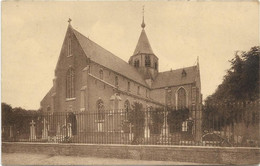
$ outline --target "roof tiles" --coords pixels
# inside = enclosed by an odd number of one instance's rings
[[[148,39],[144,29],[143,29],[140,36],[135,50],[133,55],[135,55],[139,53],[150,54],[154,54],[151,47]]]
[[[139,83],[144,86],[148,86],[142,77],[135,68],[123,60],[100,46],[83,35],[74,29],[73,30],[73,31],[81,46],[87,57],[88,57],[93,61],[124,76]]]

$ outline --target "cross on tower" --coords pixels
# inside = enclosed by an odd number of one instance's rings
[[[144,4],[143,6],[143,18],[144,16]]]
[[[68,21],[69,23],[69,25],[72,20],[70,17]]]
[[[144,30],[145,27],[144,18],[144,4],[143,7],[143,20],[141,26]]]

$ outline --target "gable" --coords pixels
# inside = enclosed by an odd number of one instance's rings
[[[82,66],[84,64],[82,58],[86,58],[85,54],[80,45],[73,31],[73,28],[69,25],[66,32],[65,37],[63,42],[58,60],[56,65],[55,72],[59,69],[63,70],[64,69],[70,65],[76,67]],[[84,62],[86,62],[85,60]],[[85,56],[82,56],[83,55]]]

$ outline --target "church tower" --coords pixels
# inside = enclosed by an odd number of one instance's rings
[[[144,15],[143,16],[143,20],[141,25],[142,29],[141,34],[138,41],[137,45],[133,54],[130,58],[129,60],[129,64],[134,66],[141,74],[145,80],[147,84],[151,87],[151,85],[153,81],[156,77],[158,73],[158,58],[153,52],[146,34],[145,30]]]

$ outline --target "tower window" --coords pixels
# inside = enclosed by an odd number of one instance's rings
[[[183,69],[182,73],[182,77],[186,77],[187,74],[185,70]]]
[[[135,60],[134,63],[134,67],[139,67],[139,60]]]
[[[180,88],[177,93],[177,108],[180,109],[185,108],[187,104],[186,97],[187,93],[186,95],[186,92],[184,88]]]
[[[151,62],[150,57],[151,56],[147,55],[145,57],[145,67],[150,67],[151,66]]]
[[[74,85],[75,87],[74,80],[74,70],[71,68],[69,68],[68,72],[67,70],[66,81],[66,98],[74,98],[75,96],[75,89]]]
[[[154,68],[157,70],[158,69],[158,65],[156,61],[154,64]]]

